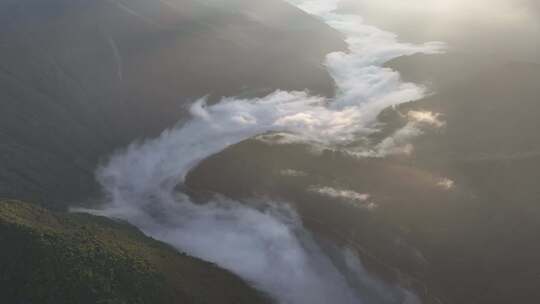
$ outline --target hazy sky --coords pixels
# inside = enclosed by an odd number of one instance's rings
[[[342,0],[342,7],[362,14],[368,22],[398,33],[405,40],[442,40],[448,42],[450,46],[461,51],[470,51],[502,54],[514,58],[540,61],[540,2],[535,0],[391,0]]]

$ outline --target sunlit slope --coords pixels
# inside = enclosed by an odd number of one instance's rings
[[[95,190],[93,172],[99,160],[137,138],[155,135],[185,117],[186,104],[199,97],[209,95],[214,99],[224,95],[257,95],[276,89],[308,89],[320,94],[333,94],[333,82],[321,64],[326,53],[346,47],[340,36],[321,22],[293,7],[280,1],[235,1],[226,3],[185,0],[164,1],[152,0],[71,1],[63,0],[11,0],[0,3],[0,139],[3,153],[0,157],[0,195],[10,197],[47,198],[51,201],[64,201],[84,197]]]
[[[90,303],[156,303],[269,303],[264,297],[233,275],[212,265],[176,252],[171,248],[145,236],[132,226],[102,218],[84,215],[52,213],[29,204],[15,201],[0,201],[0,293],[5,303]]]
[[[386,110],[380,117],[385,127],[370,139],[375,144],[407,124],[407,113],[412,110],[441,113],[439,119],[446,123],[440,128],[423,130],[424,134],[411,142],[414,147],[412,154],[377,158],[356,157],[337,151],[315,149],[302,145],[270,145],[262,141],[250,140],[229,149],[205,161],[188,176],[187,183],[196,194],[200,190],[222,193],[237,198],[268,196],[278,200],[294,202],[306,225],[321,237],[336,240],[357,250],[370,270],[384,278],[412,288],[428,303],[502,303],[536,303],[540,298],[537,258],[540,254],[537,237],[540,226],[540,193],[536,184],[540,177],[540,138],[536,130],[540,113],[540,68],[536,65],[517,63],[467,67],[474,59],[418,56],[400,59],[391,66],[425,67],[418,71],[402,70],[406,79],[432,83],[439,93],[422,100]],[[464,72],[461,77],[448,74],[451,69]]]

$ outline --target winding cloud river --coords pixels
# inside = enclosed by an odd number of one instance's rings
[[[402,288],[387,285],[368,275],[353,252],[346,249],[336,248],[332,254],[320,247],[313,236],[303,228],[298,215],[284,204],[259,200],[256,208],[218,197],[208,204],[194,204],[186,194],[177,191],[188,172],[204,159],[246,139],[269,132],[277,132],[295,135],[291,139],[337,148],[344,146],[371,132],[378,113],[386,107],[423,97],[425,93],[422,87],[401,81],[398,73],[381,66],[387,61],[400,56],[418,53],[436,53],[444,51],[444,45],[436,42],[417,45],[398,42],[395,35],[364,24],[359,16],[335,13],[339,1],[323,0],[309,1],[289,0],[292,4],[317,17],[345,35],[350,50],[327,55],[325,65],[336,83],[336,97],[331,99],[311,95],[307,92],[291,92],[277,91],[265,97],[252,99],[224,98],[216,105],[206,105],[204,98],[195,102],[190,109],[192,118],[179,126],[166,131],[158,138],[134,144],[112,156],[108,164],[98,170],[97,175],[108,197],[102,209],[84,211],[128,221],[149,235],[172,245],[186,253],[217,264],[235,273],[282,304],[365,303],[417,303],[416,297]],[[333,261],[337,256],[346,267],[337,267]]]

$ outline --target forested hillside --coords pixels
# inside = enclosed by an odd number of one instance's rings
[[[177,252],[170,247],[145,236],[134,227],[127,224],[89,215],[53,213],[34,205],[17,201],[0,201],[0,294],[4,303],[20,304],[27,303],[54,304],[89,303],[125,304],[148,303],[158,304],[187,303],[220,303],[241,304],[270,303],[267,299],[235,276],[210,264]]]

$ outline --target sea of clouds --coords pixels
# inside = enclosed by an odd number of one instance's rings
[[[334,13],[339,1],[325,0],[310,1],[290,0],[292,4],[322,20],[345,35],[350,50],[328,55],[325,65],[336,83],[336,97],[331,99],[311,95],[307,92],[292,92],[278,91],[264,97],[251,99],[224,98],[217,104],[207,105],[204,98],[194,103],[190,110],[192,117],[187,122],[164,132],[157,138],[133,144],[112,156],[109,162],[98,170],[97,177],[107,195],[107,203],[99,210],[82,210],[128,221],[150,236],[168,243],[186,253],[214,263],[235,273],[282,304],[369,303],[417,303],[416,297],[397,286],[390,286],[372,277],[364,270],[360,261],[351,250],[322,248],[313,235],[305,229],[296,213],[285,204],[256,198],[248,205],[217,196],[208,204],[196,204],[185,194],[178,191],[188,172],[204,159],[246,139],[269,132],[283,132],[295,135],[294,139],[334,147],[344,146],[372,132],[377,115],[383,108],[423,97],[426,89],[411,83],[403,83],[397,72],[381,66],[387,61],[400,56],[418,53],[438,53],[444,50],[444,44],[435,42],[418,45],[398,42],[395,35],[365,24],[359,16]],[[352,194],[348,192],[326,191],[325,194]]]

